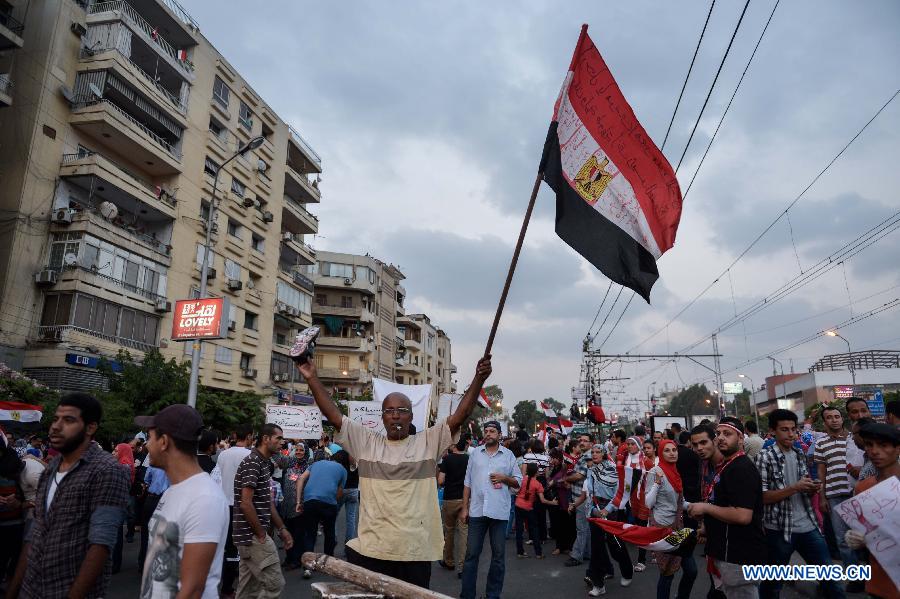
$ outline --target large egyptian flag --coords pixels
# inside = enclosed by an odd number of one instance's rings
[[[621,540],[635,545],[642,549],[651,551],[668,552],[678,551],[686,543],[691,549],[696,542],[696,536],[691,534],[695,531],[689,528],[684,528],[677,531],[667,527],[641,526],[598,518],[589,518],[589,522],[601,528]]]
[[[674,244],[682,203],[681,192],[672,168],[638,121],[603,59],[588,35],[584,25],[569,70],[556,103],[540,167],[544,179],[556,193],[556,233],[567,243],[613,281],[632,289],[649,302],[651,288],[659,275],[655,261]]]
[[[13,401],[0,401],[0,425],[7,431],[17,433],[36,431],[40,429],[40,423],[42,416],[42,408],[39,406]]]

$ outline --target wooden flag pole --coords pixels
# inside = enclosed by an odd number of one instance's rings
[[[486,346],[484,354],[486,356],[490,354],[511,284],[512,280],[523,244],[527,229],[533,210],[542,179],[544,174],[538,171],[529,202],[511,261],[508,273],[500,299]]]

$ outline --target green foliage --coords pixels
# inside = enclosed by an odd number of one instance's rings
[[[537,424],[542,420],[544,416],[543,412],[539,410],[533,401],[521,401],[515,405],[512,415],[512,419],[520,429],[524,430],[531,434],[534,431]]]
[[[695,384],[679,392],[671,401],[668,410],[671,416],[690,416],[697,414],[713,413],[717,410],[716,401],[708,390],[705,385],[699,385]]]
[[[563,403],[558,401],[551,397],[547,397],[542,401],[550,406],[549,407],[559,414],[565,417],[569,414],[569,410]]]
[[[750,399],[751,394],[748,389],[744,389],[741,393],[734,396],[735,400],[726,407],[727,413],[732,414],[736,414],[739,419],[744,420],[753,415],[753,411],[751,406]]]
[[[5,363],[0,363],[0,399],[4,400],[41,406],[42,410],[42,426],[49,427],[59,399],[59,393],[55,390],[49,388],[26,376],[21,373],[10,368]]]

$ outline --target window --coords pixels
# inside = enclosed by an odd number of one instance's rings
[[[233,193],[242,198],[244,197],[246,190],[246,186],[241,182],[235,178],[233,178],[231,188]]]
[[[259,177],[270,181],[270,177],[268,173],[269,167],[269,163],[259,157],[257,162],[258,168],[256,169]]]
[[[242,235],[243,227],[235,220],[228,218],[227,228],[228,234],[238,239],[242,239]]]
[[[281,345],[287,345],[287,335],[284,333],[280,333],[276,332],[273,339],[274,343]]]
[[[353,308],[353,297],[351,296],[342,296],[341,299],[341,307],[346,308]]]
[[[262,121],[261,126],[261,135],[267,140],[271,142],[272,140],[272,136],[274,135],[274,131]]]
[[[205,200],[201,200],[201,205],[199,217],[205,223],[209,220],[210,203]]]
[[[367,281],[371,284],[375,284],[376,280],[376,273],[371,269],[365,266],[355,266],[356,279],[363,281]]]
[[[48,268],[55,269],[62,269],[64,265],[64,256],[67,254],[74,254],[77,258],[81,244],[82,233],[66,233],[55,234],[50,249],[50,256],[48,262]]]
[[[225,272],[224,272],[226,280],[241,280],[241,268],[239,264],[229,259],[225,259]]]
[[[271,374],[276,375],[276,374],[289,375],[293,369],[292,366],[292,362],[290,358],[281,354],[273,353],[271,363]]]
[[[249,311],[245,311],[244,316],[244,328],[255,331],[258,330],[258,315]]]
[[[240,370],[250,370],[252,367],[253,356],[245,353],[241,353],[240,362]]]
[[[64,294],[62,295],[52,295],[46,296],[44,307],[41,319],[41,326],[52,326],[70,324],[70,316],[73,294]]]
[[[317,294],[316,297],[316,304],[322,306],[327,306],[327,295],[325,294]]]
[[[232,364],[232,349],[222,346],[216,345],[215,356],[214,358],[215,362],[228,365]]]
[[[220,168],[220,165],[208,157],[206,157],[204,167],[204,173],[212,177],[215,177]]]
[[[210,118],[208,129],[212,133],[221,140],[223,140],[226,138],[227,130],[220,122],[213,118]]]
[[[251,241],[251,245],[252,249],[260,253],[264,253],[265,249],[265,242],[263,237],[252,232]]]
[[[220,77],[216,76],[214,81],[213,94],[213,99],[217,101],[223,108],[228,108],[230,95],[230,91],[226,84]]]
[[[310,314],[311,297],[292,286],[282,281],[276,281],[276,300],[298,309],[303,314]]]
[[[354,278],[354,269],[353,265],[324,262],[320,262],[319,267],[320,273],[324,276],[347,278]]]
[[[349,371],[349,356],[339,355],[339,367],[341,371]]]
[[[253,116],[249,106],[245,102],[241,101],[239,109],[239,123],[245,128],[249,131],[252,129],[253,121],[252,116]]]
[[[318,369],[320,369],[324,368],[324,355],[320,353],[316,353],[315,355],[314,353],[314,361],[317,368]]]
[[[197,245],[196,261],[198,268],[202,266],[203,259],[204,257],[205,245],[199,242]],[[215,254],[211,249],[208,253],[208,265],[211,269],[215,267]]]

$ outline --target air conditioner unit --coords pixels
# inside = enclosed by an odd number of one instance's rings
[[[257,375],[257,370],[255,369],[248,369],[243,371],[243,374],[244,378],[255,379]]]
[[[74,214],[74,211],[68,208],[61,208],[54,211],[52,222],[55,224],[68,225],[72,223]]]
[[[171,302],[164,299],[157,299],[155,306],[155,310],[158,312],[171,312]]]
[[[216,278],[216,269],[210,266],[207,270],[207,279],[212,280]]]
[[[71,32],[79,37],[81,37],[85,35],[87,31],[85,25],[79,22],[72,22],[70,26]]]
[[[236,331],[236,328],[237,324],[235,320],[229,320],[228,325],[228,330],[231,331]]]
[[[273,222],[274,218],[274,215],[269,211],[265,211],[263,214],[262,218],[264,222],[269,223]]]
[[[289,311],[290,315],[295,317],[300,315],[300,310],[297,308],[293,307],[289,307]]]
[[[290,312],[290,307],[283,303],[280,303],[275,306],[280,314],[289,314]]]
[[[353,280],[350,278],[345,278],[344,281],[344,285],[345,285],[349,286],[353,284]]]
[[[242,201],[242,205],[246,208],[250,208],[254,206],[256,202],[256,200],[252,198],[248,197],[244,197]]]
[[[229,290],[234,291],[238,291],[242,289],[243,285],[242,281],[234,279],[230,279],[228,282],[228,286]]]
[[[282,235],[282,240],[288,242],[293,241],[294,238],[292,233],[288,232],[283,232]]]
[[[55,270],[46,269],[35,274],[35,283],[40,286],[50,286],[55,285],[58,281],[58,272]]]

